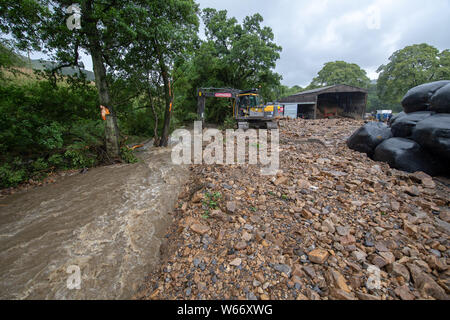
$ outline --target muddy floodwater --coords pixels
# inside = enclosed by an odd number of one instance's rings
[[[159,263],[159,249],[171,219],[169,213],[173,208],[182,185],[189,176],[187,167],[174,165],[171,161],[171,150],[167,148],[150,148],[140,154],[141,162],[134,164],[121,164],[91,169],[86,173],[66,177],[56,183],[0,199],[0,299],[124,299],[131,298],[143,280]]]

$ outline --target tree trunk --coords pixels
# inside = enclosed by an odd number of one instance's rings
[[[158,122],[159,122],[158,118],[158,114],[155,108],[153,101],[151,90],[150,76],[148,73],[147,77],[148,83],[147,89],[149,98],[150,105],[155,119],[154,120],[154,146],[159,146],[158,126]]]
[[[105,133],[107,154],[110,160],[120,160],[119,139],[119,132],[117,124],[117,120],[115,112],[111,102],[107,80],[106,70],[102,53],[102,49],[100,43],[100,36],[96,25],[96,21],[93,21],[86,27],[87,31],[87,36],[89,44],[89,49],[92,59],[96,86],[99,94],[100,104],[108,107],[110,114],[106,116]],[[87,18],[86,21],[88,21],[92,15],[92,2],[89,0],[83,8],[84,13]]]
[[[161,139],[160,140],[160,146],[165,148],[168,144],[168,140],[170,127],[171,113],[171,103],[170,86],[170,82],[168,73],[168,69],[163,58],[163,56],[157,43],[155,43],[155,49],[157,53],[160,67],[162,75],[164,89],[165,103],[165,110],[164,121]]]

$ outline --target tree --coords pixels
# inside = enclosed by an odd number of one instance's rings
[[[366,74],[366,71],[360,68],[357,64],[344,62],[344,61],[327,62],[323,68],[319,71],[318,76],[314,78],[308,88],[314,88],[339,84],[344,84],[352,86],[364,88],[368,88],[370,81]]]
[[[48,0],[30,0],[14,1],[8,0],[1,3],[0,26],[2,32],[13,35],[21,49],[32,48],[36,50],[43,50],[50,54],[59,64],[55,70],[69,66],[80,67],[80,51],[84,50],[91,55],[100,104],[108,106],[111,112],[106,118],[105,130],[106,144],[107,151],[112,160],[119,158],[119,133],[116,114],[111,95],[109,79],[119,70],[117,62],[129,53],[130,49],[143,42],[151,41],[154,56],[163,75],[164,89],[166,97],[166,109],[164,137],[168,137],[168,123],[170,123],[169,82],[170,52],[172,46],[167,47],[169,40],[173,44],[181,33],[177,28],[180,24],[176,23],[177,19],[183,19],[186,15],[195,16],[194,1],[188,0],[153,1],[149,0],[135,1],[120,0],[112,1],[90,0],[82,1],[80,5],[81,13],[81,28],[72,30],[67,27],[66,20],[72,17],[65,12],[72,4],[71,0],[52,1]]]
[[[183,90],[184,94],[183,104],[188,107],[191,114],[196,109],[197,89],[201,87],[228,87],[240,89],[259,88],[262,95],[267,101],[276,99],[281,77],[280,75],[273,71],[280,56],[281,47],[274,42],[274,36],[271,28],[262,26],[263,19],[261,15],[257,14],[245,17],[241,24],[234,18],[228,18],[226,10],[217,11],[211,8],[205,8],[202,15],[205,28],[206,40],[199,43],[198,48],[193,56],[177,66],[178,70],[182,70],[186,75],[178,82],[177,91]],[[207,112],[208,121],[221,122],[231,115],[230,103],[224,100],[218,100],[216,104],[210,103]]]
[[[126,47],[117,58],[116,65],[125,72],[121,76],[140,79],[143,91],[148,97],[148,105],[152,108],[155,119],[155,130],[158,124],[158,117],[154,102],[152,91],[158,87],[163,87],[164,117],[161,138],[159,142],[159,146],[167,146],[173,105],[173,83],[177,80],[173,69],[177,60],[184,60],[187,54],[192,52],[194,43],[197,39],[199,21],[197,16],[198,6],[192,0],[173,0],[171,1],[154,1],[141,6],[146,10],[146,18],[135,22],[143,24],[138,28],[137,41],[130,48]],[[158,141],[157,132],[155,131],[155,141]]]
[[[410,89],[421,84],[446,79],[450,79],[450,54],[449,50],[445,50],[440,53],[438,49],[427,44],[417,44],[403,48],[393,53],[389,59],[389,63],[381,66],[376,71],[380,73],[378,81],[378,95],[384,102],[399,103],[406,92]]]
[[[369,85],[368,92],[367,107],[367,111],[370,112],[378,110],[392,110],[395,112],[399,112],[403,110],[401,104],[397,103],[396,104],[383,102],[378,96],[377,91],[377,84],[375,83]]]

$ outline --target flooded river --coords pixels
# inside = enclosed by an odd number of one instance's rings
[[[0,199],[0,299],[130,299],[146,275],[159,263],[159,248],[171,218],[169,214],[175,204],[179,192],[189,173],[187,167],[173,165],[170,158],[170,149],[150,148],[138,156],[143,160],[135,164],[121,164],[91,169],[86,173],[66,177],[56,183]]]

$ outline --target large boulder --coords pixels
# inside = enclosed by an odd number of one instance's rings
[[[412,136],[412,131],[417,123],[433,115],[435,113],[428,111],[419,111],[421,112],[408,113],[410,114],[403,113],[403,115],[396,118],[391,125],[392,136],[397,137],[408,138]]]
[[[372,156],[375,149],[381,142],[392,137],[391,129],[385,124],[380,122],[369,122],[355,132],[347,141],[348,147],[359,152],[365,153]]]
[[[440,172],[441,170],[439,166],[433,158],[416,142],[405,138],[391,138],[381,143],[375,150],[373,159],[376,161],[380,161],[388,163],[393,168],[409,172],[422,171],[430,175],[434,175]]]
[[[409,90],[403,98],[401,103],[406,113],[410,113],[420,111],[425,111],[429,110],[430,102],[431,98],[435,93],[437,91],[448,84],[450,84],[450,80],[441,80],[443,81],[438,81],[424,84],[417,86]]]
[[[435,92],[431,99],[431,103],[430,110],[439,113],[450,113],[450,84],[447,84]]]
[[[450,114],[440,113],[442,114],[436,114],[417,123],[417,124],[413,130],[412,139],[431,152],[440,157],[450,160]]]

